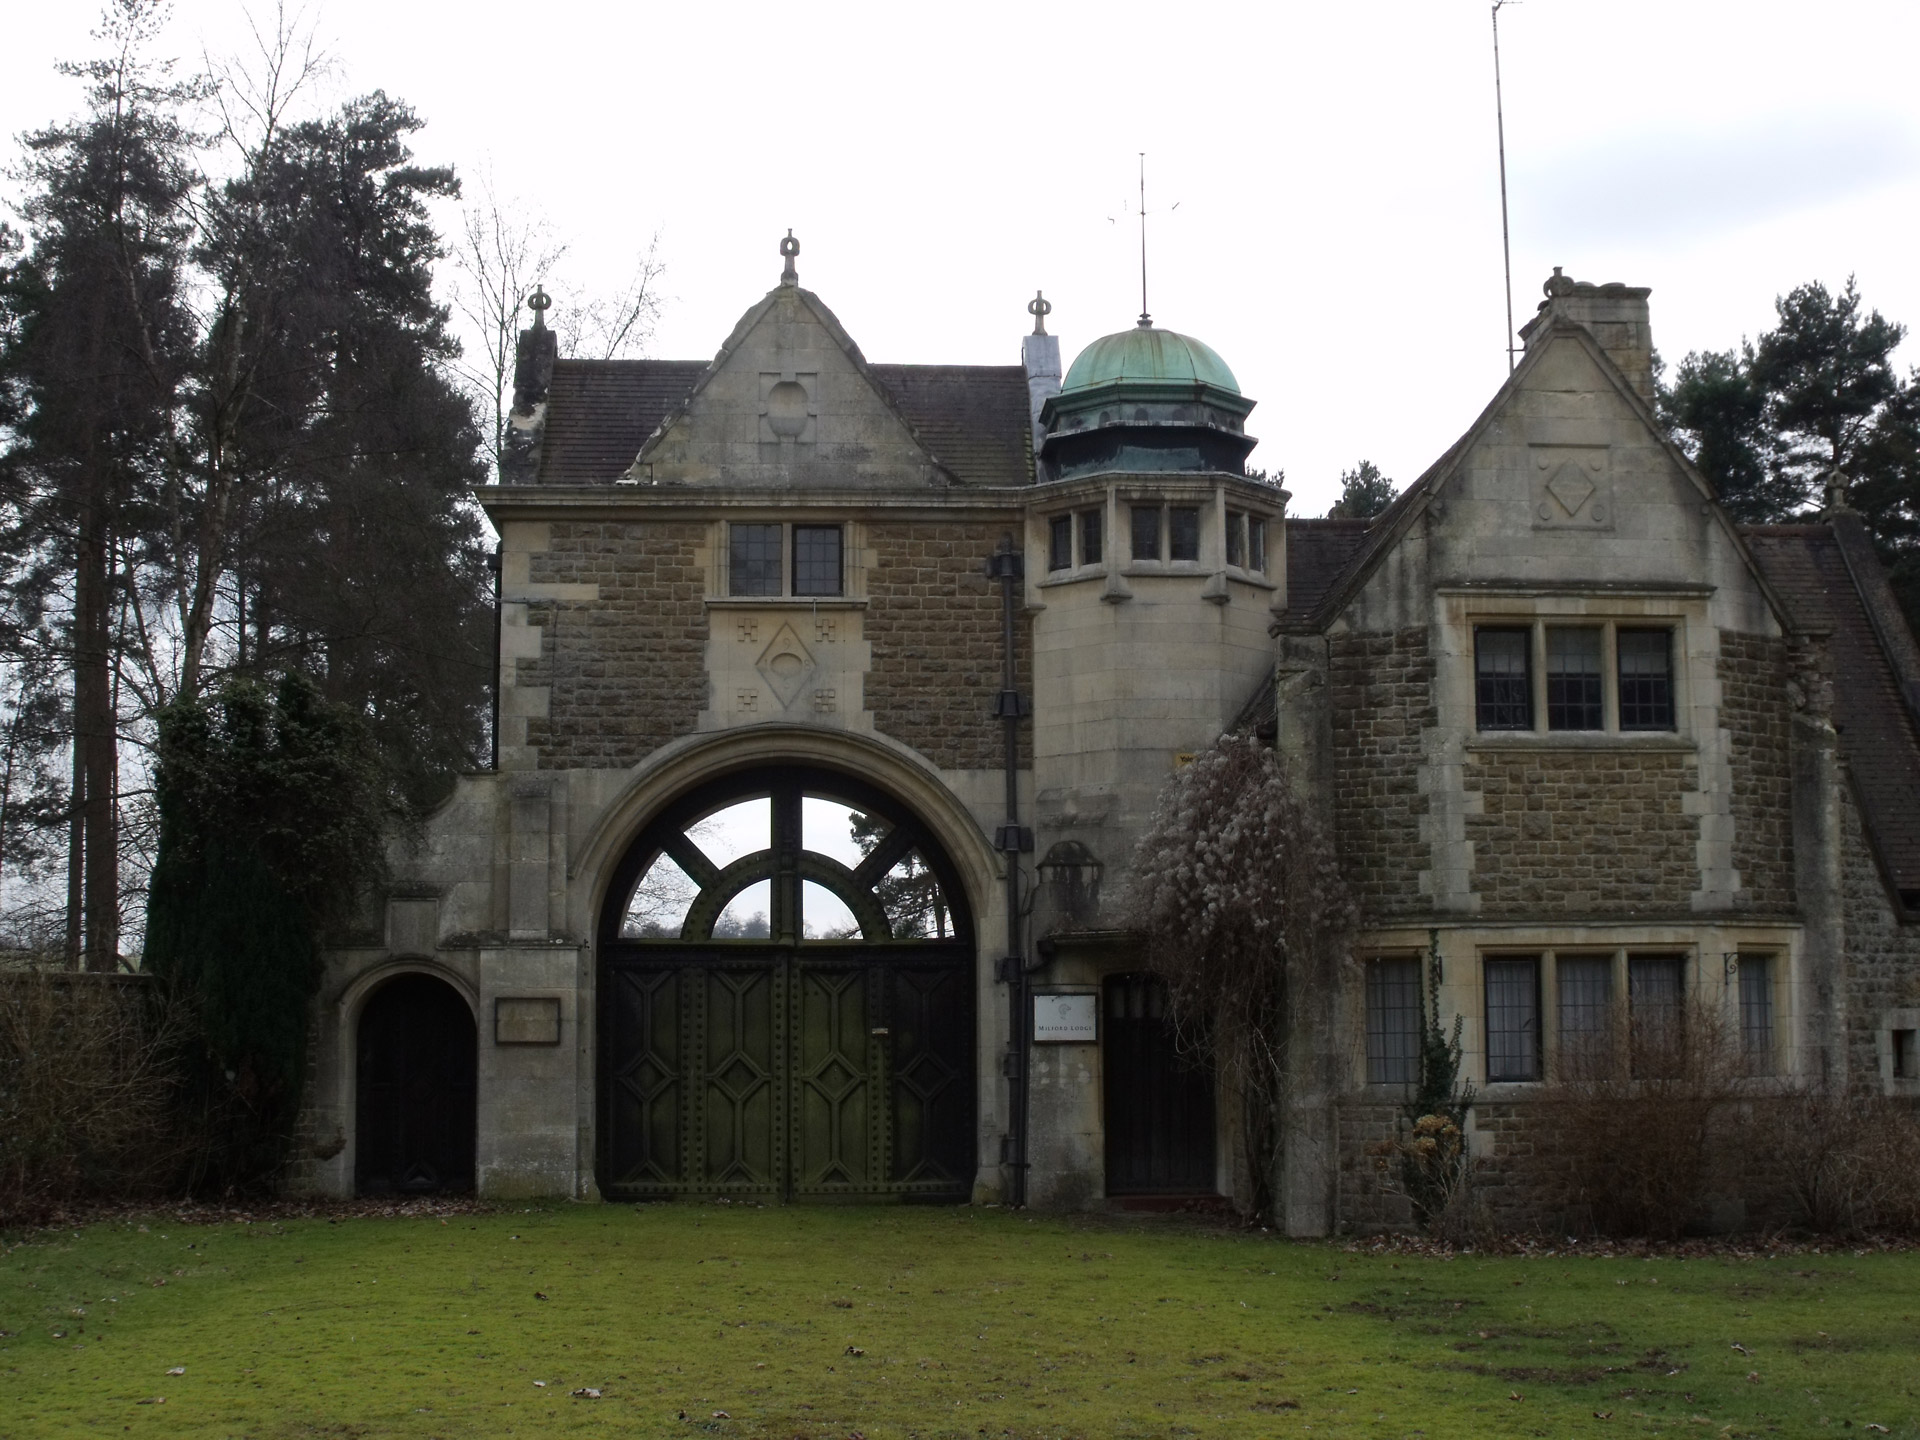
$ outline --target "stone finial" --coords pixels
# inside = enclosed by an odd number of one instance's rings
[[[782,285],[797,285],[798,280],[795,260],[801,248],[790,227],[786,237],[779,242],[779,252],[785,261],[781,280]]]
[[[552,299],[544,290],[543,286],[537,284],[535,290],[526,300],[526,305],[533,313],[533,330],[545,330],[544,313],[552,305]]]
[[[1577,282],[1564,275],[1562,267],[1554,266],[1552,275],[1543,284],[1543,294],[1550,299],[1571,296],[1575,291]]]
[[[1824,505],[1824,515],[1831,515],[1850,511],[1851,507],[1848,501],[1849,478],[1839,468],[1831,468],[1823,475]]]
[[[1036,335],[1046,335],[1045,320],[1047,315],[1051,313],[1053,307],[1051,303],[1045,300],[1042,291],[1037,290],[1034,299],[1027,304],[1026,309],[1034,318],[1034,329],[1032,333]]]

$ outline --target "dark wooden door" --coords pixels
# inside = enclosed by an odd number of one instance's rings
[[[1213,1077],[1205,1063],[1183,1052],[1167,1015],[1164,984],[1151,975],[1110,976],[1105,985],[1105,1029],[1103,1049],[1107,1191],[1111,1196],[1215,1194],[1215,1125]]]
[[[772,1199],[967,1199],[975,1172],[973,943],[953,868],[924,828],[888,797],[854,777],[795,767],[768,767],[735,776],[685,796],[638,837],[616,869],[599,930],[601,1050],[600,1184],[604,1194],[625,1199],[717,1194]],[[806,842],[810,804],[829,801],[861,837],[860,854],[837,857]],[[728,906],[753,886],[765,898],[756,938],[720,925]],[[851,924],[825,931],[807,919],[807,890],[834,896]],[[722,834],[701,827],[716,813],[734,814],[754,805],[752,827]],[[657,900],[676,886],[679,910],[671,916]]]
[[[364,1006],[357,1033],[356,1188],[360,1194],[467,1193],[474,1189],[476,1032],[472,1014],[463,998],[442,980],[418,974],[399,977],[380,988]]]
[[[973,1032],[969,958],[952,947],[937,955],[849,946],[740,955],[717,947],[619,954],[604,965],[606,1066],[603,1191],[623,1200],[714,1194],[767,1199],[966,1199],[973,1181]]]

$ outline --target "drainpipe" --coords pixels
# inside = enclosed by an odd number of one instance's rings
[[[1003,1073],[1008,1082],[1011,1131],[1003,1143],[1002,1161],[1012,1170],[1012,1204],[1017,1207],[1026,1203],[1030,1043],[1031,1039],[1030,998],[1021,942],[1019,855],[1034,850],[1033,832],[1019,823],[1018,780],[1018,728],[1020,720],[1032,714],[1031,700],[1017,689],[1016,648],[1016,587],[1024,582],[1023,559],[1007,535],[987,561],[987,575],[1001,582],[1003,610],[1003,685],[995,700],[994,712],[1003,724],[1004,752],[1005,822],[996,832],[995,847],[1005,858],[1006,955],[998,963],[998,978],[1008,986],[1011,1039],[1003,1061]]]
[[[497,543],[489,558],[488,563],[493,576],[494,625],[492,663],[491,769],[496,772],[500,769],[501,677],[502,609],[503,581],[503,541]]]

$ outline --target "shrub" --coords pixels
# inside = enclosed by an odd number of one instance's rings
[[[64,1203],[106,1196],[125,1197],[159,1193],[174,1176],[182,1147],[170,1121],[179,1080],[177,1053],[182,1027],[180,1016],[160,988],[141,978],[28,969],[0,974],[0,1224],[40,1223]]]
[[[1872,1229],[1920,1233],[1920,1112],[1911,1104],[1882,1096],[1838,1095],[1809,1089],[1793,1092],[1768,1111],[1778,1122],[1770,1127],[1774,1159],[1798,1224],[1820,1233],[1853,1233]]]

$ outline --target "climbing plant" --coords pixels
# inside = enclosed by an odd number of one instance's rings
[[[149,902],[145,966],[164,979],[194,1017],[184,1088],[195,1129],[205,1137],[189,1181],[197,1190],[242,1191],[271,1187],[282,1166],[299,1106],[311,1002],[319,974],[319,939],[381,873],[386,826],[400,811],[374,741],[357,714],[325,700],[313,682],[296,670],[272,684],[236,678],[201,699],[176,702],[159,718],[156,784],[161,831]]]
[[[1132,922],[1142,935],[1147,963],[1166,983],[1174,1023],[1186,1045],[1204,1048],[1228,1089],[1238,1097],[1258,1213],[1270,1210],[1289,1070],[1289,1032],[1303,987],[1338,985],[1338,968],[1356,917],[1329,834],[1317,812],[1302,802],[1280,756],[1250,736],[1228,735],[1171,777],[1133,856]]]

